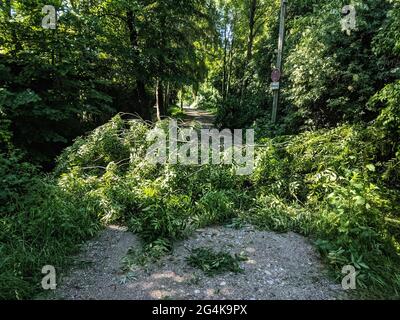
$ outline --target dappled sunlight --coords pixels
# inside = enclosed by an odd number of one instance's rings
[[[175,293],[175,291],[161,290],[155,290],[150,292],[150,296],[155,299],[160,299],[158,300],[164,299],[170,297],[172,297]]]
[[[106,227],[108,228],[107,229],[114,231],[121,232],[125,232],[129,229],[126,227],[115,225],[110,225]]]
[[[175,274],[174,272],[170,271],[165,271],[167,272],[153,274],[151,277],[151,278],[156,279],[170,279],[176,282],[181,283],[185,281],[186,279],[186,277],[182,277]]]

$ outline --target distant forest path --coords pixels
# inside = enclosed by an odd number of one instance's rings
[[[215,115],[212,113],[206,110],[202,110],[197,108],[192,108],[188,106],[184,106],[183,110],[185,114],[184,122],[189,123],[195,121],[201,124],[203,128],[208,129],[210,129],[214,127]]]

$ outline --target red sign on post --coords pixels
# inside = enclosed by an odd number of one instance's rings
[[[271,74],[271,78],[273,82],[279,82],[281,77],[281,73],[279,69],[273,69],[273,70]]]

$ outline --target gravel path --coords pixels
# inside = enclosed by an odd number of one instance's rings
[[[211,113],[210,112],[198,109],[194,109],[187,107],[184,108],[185,116],[185,122],[189,124],[194,121],[199,122],[205,130],[206,129],[212,129],[214,123],[215,117],[216,116]]]
[[[172,255],[167,256],[154,264],[138,268],[129,278],[121,270],[121,262],[130,248],[140,248],[140,242],[136,236],[119,227],[111,226],[96,239],[87,243],[83,251],[75,260],[79,262],[71,271],[68,277],[62,279],[52,299],[85,300],[91,299],[102,300],[139,300],[176,299],[201,300],[226,299],[240,300],[244,299],[257,300],[269,300],[288,299],[305,300],[345,299],[344,293],[338,285],[329,280],[314,248],[305,238],[293,233],[281,234],[257,231],[249,226],[239,230],[222,227],[209,228],[198,231],[189,239],[177,244]],[[190,254],[190,250],[198,247],[210,247],[218,251],[222,250],[231,253],[245,253],[248,259],[240,264],[245,272],[238,274],[228,273],[209,278],[201,271],[188,266],[186,259]]]

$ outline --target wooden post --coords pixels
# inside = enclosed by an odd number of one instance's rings
[[[288,0],[281,0],[280,22],[279,33],[278,50],[277,59],[277,63],[276,67],[280,72],[282,75],[282,61],[284,44],[285,30],[285,23],[286,9]],[[280,85],[279,88],[274,90],[273,91],[273,102],[272,119],[272,123],[276,124],[278,108],[279,101]]]

